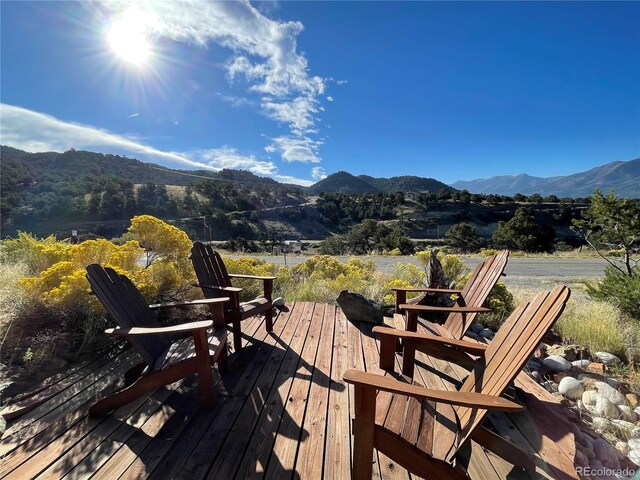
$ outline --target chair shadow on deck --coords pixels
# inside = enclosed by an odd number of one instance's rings
[[[322,392],[327,394],[326,408],[330,389],[343,391],[345,386],[331,380],[329,373],[322,371],[301,357],[304,342],[290,346],[275,331],[267,333],[263,341],[242,333],[247,346],[229,355],[229,370],[221,375],[215,370],[217,403],[210,409],[203,407],[197,376],[190,376],[181,383],[162,387],[142,398],[127,412],[127,405],[105,416],[87,420],[97,425],[88,435],[103,435],[94,441],[100,445],[79,461],[77,456],[59,458],[59,471],[72,472],[72,476],[85,476],[99,471],[111,474],[111,469],[119,476],[124,471],[148,478],[170,478],[179,474],[195,478],[242,478],[257,471],[277,471],[276,477],[286,475],[291,478],[299,478],[295,465],[296,454],[285,459],[278,458],[279,451],[297,451],[309,435],[304,423],[308,395],[314,381],[325,386]],[[283,439],[296,444],[274,450],[274,445]],[[289,411],[297,412],[295,419]],[[293,398],[295,384],[297,395]]]

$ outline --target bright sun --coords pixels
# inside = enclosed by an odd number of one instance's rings
[[[113,51],[123,60],[133,65],[140,67],[144,66],[150,58],[152,50],[147,34],[148,19],[141,12],[133,11],[129,11],[114,20],[111,25],[107,34],[108,41]]]

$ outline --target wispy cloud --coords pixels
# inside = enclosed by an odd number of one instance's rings
[[[133,114],[132,114],[128,116],[127,117],[127,118],[131,118],[136,117],[140,115],[140,113],[135,113]]]
[[[0,104],[0,143],[31,152],[56,151],[63,151],[73,148],[85,148],[112,154],[116,150],[123,153],[130,153],[148,160],[166,164],[186,165],[195,168],[207,169],[216,171],[225,168],[244,169],[259,175],[269,176],[277,180],[282,179],[288,183],[303,185],[310,185],[312,181],[280,175],[277,166],[272,162],[261,160],[252,154],[244,155],[233,148],[226,146],[220,148],[204,149],[186,152],[166,152],[142,143],[137,139],[115,134],[105,130],[86,125],[64,121],[49,115],[6,104]]]
[[[315,142],[310,136],[317,133],[315,115],[318,111],[318,97],[325,92],[325,80],[318,76],[310,75],[307,58],[297,51],[297,37],[303,29],[303,24],[295,21],[280,21],[268,17],[247,1],[221,2],[206,2],[191,0],[180,2],[167,1],[161,2],[147,0],[134,2],[106,2],[100,5],[116,14],[132,7],[142,11],[150,18],[148,28],[150,34],[184,42],[189,42],[205,46],[211,41],[227,47],[233,52],[226,64],[227,75],[230,81],[246,80],[249,90],[262,96],[261,104],[262,110],[267,116],[290,127],[289,141],[301,144]],[[309,151],[305,149],[282,151],[289,156],[284,160],[308,162],[310,157]],[[314,161],[319,160],[317,147],[313,155]]]
[[[318,151],[323,141],[316,141],[306,137],[280,136],[272,139],[272,143],[266,146],[265,149],[268,153],[279,152],[282,159],[289,162],[298,161],[312,163],[320,163],[320,159]]]
[[[317,180],[321,180],[327,177],[325,170],[321,167],[316,167],[312,168],[311,173],[312,178]]]

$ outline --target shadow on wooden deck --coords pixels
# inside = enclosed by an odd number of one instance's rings
[[[243,349],[230,355],[230,370],[221,378],[216,373],[218,402],[212,409],[203,409],[195,376],[157,390],[109,414],[91,418],[87,416],[88,407],[116,384],[118,379],[136,360],[134,352],[126,351],[110,359],[98,359],[56,377],[42,390],[50,393],[45,402],[11,421],[0,445],[0,478],[181,478],[190,480],[240,478],[349,478],[351,468],[353,392],[341,379],[349,367],[378,372],[378,345],[368,324],[351,325],[337,306],[296,302],[276,318],[272,334],[266,333],[260,317],[243,322]],[[574,478],[573,461],[575,446],[572,431],[563,419],[556,418],[560,406],[534,383],[520,376],[515,385],[527,392],[518,394],[527,407],[524,413],[490,416],[493,428],[539,458],[539,474],[527,475],[471,442],[467,459],[471,478]],[[419,356],[418,375],[438,374],[438,382],[459,382],[462,371]],[[412,478],[410,474],[382,454],[375,453],[374,478]]]

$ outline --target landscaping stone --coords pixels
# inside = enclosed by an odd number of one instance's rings
[[[585,407],[595,406],[596,402],[596,398],[597,392],[592,390],[588,390],[584,392],[583,392],[581,400]]]
[[[596,457],[594,452],[593,449],[589,448],[584,448],[583,447],[582,452],[590,461],[595,459]]]
[[[630,422],[620,419],[615,419],[611,420],[612,424],[628,433],[629,433],[634,429],[635,425],[634,423]]]
[[[540,374],[536,371],[532,371],[531,374],[532,377],[539,383],[541,383],[543,380]]]
[[[4,433],[6,429],[7,424],[6,421],[3,416],[0,415],[0,439]]]
[[[576,450],[575,457],[575,461],[576,465],[583,467],[588,467],[589,465],[589,460],[584,453],[579,450]]]
[[[621,383],[619,380],[612,378],[608,378],[604,381],[612,387],[616,389],[619,389],[621,385]]]
[[[627,442],[631,450],[636,450],[640,451],[640,438],[631,438]]]
[[[556,390],[555,391],[555,387],[551,382],[547,381],[546,381],[541,384],[541,386],[550,393],[554,393]]]
[[[336,301],[349,321],[356,322],[363,322],[379,324],[383,324],[383,313],[369,300],[359,294],[343,290],[340,293]]]
[[[636,420],[636,415],[632,408],[626,405],[619,405],[618,408],[621,414],[621,419],[626,421],[629,422],[635,422]]]
[[[484,328],[481,324],[475,323],[470,326],[468,331],[475,334],[479,334]]]
[[[597,392],[596,396],[596,402],[594,406],[587,406],[587,408],[594,416],[609,419],[618,419],[618,411],[615,405],[602,395]]]
[[[640,406],[639,406],[635,408],[634,411],[639,418],[640,416]]]
[[[567,375],[566,377],[562,378],[558,386],[558,390],[564,397],[572,400],[576,400],[580,399],[583,393],[584,388],[580,382],[576,379]]]
[[[626,456],[630,451],[630,449],[627,443],[622,441],[620,441],[615,444],[616,451],[617,450],[622,454]]]
[[[631,450],[627,456],[629,459],[637,465],[640,465],[640,450]]]
[[[567,360],[560,356],[549,356],[543,360],[543,365],[549,369],[555,372],[562,372],[569,371],[572,365]]]
[[[605,367],[604,363],[599,363],[591,362],[589,366],[587,367],[587,371],[590,372],[602,375],[605,371]]]
[[[604,468],[604,466],[597,458],[590,461],[591,469],[594,470],[603,470]]]
[[[282,297],[278,297],[272,301],[272,305],[278,308],[281,308],[285,306],[285,301]]]
[[[640,397],[637,395],[633,393],[626,393],[625,397],[630,406],[635,409],[635,408],[639,406],[640,402]],[[638,415],[640,416],[640,412]]]
[[[599,394],[605,397],[612,403],[616,405],[625,405],[625,397],[615,388],[605,382],[596,382],[595,386],[597,389]]]
[[[559,372],[561,373],[557,373],[553,374],[552,378],[555,383],[559,384],[563,378],[564,378],[570,375],[569,374],[565,372]]]
[[[617,452],[614,446],[610,444],[610,443],[603,439],[599,438],[594,441],[594,452],[598,460],[606,467],[613,469],[619,469],[620,467]]]
[[[581,360],[576,360],[571,362],[573,366],[577,368],[584,369],[588,368],[591,362],[589,360],[583,359]]]
[[[483,338],[476,334],[472,332],[466,332],[465,335],[466,336],[474,340],[479,341],[483,340]]]
[[[581,431],[579,433],[575,435],[576,438],[578,442],[579,443],[585,447],[589,449],[593,450],[593,440],[590,436],[585,433]]]
[[[630,435],[630,439],[640,439],[640,427],[635,427],[631,430]]]
[[[480,330],[479,336],[480,336],[487,339],[493,339],[493,338],[495,335],[493,331],[487,328],[486,328],[481,331]]]
[[[575,361],[580,358],[589,358],[589,352],[588,348],[579,346],[579,345],[572,344],[570,345],[554,345],[548,348],[547,353],[549,356],[556,355],[561,356],[570,362]]]
[[[621,362],[620,358],[610,353],[606,352],[595,352],[593,355],[594,358],[605,365],[609,366],[617,364]]]
[[[608,419],[599,417],[595,417],[592,423],[593,429],[600,433],[606,431],[611,428],[611,423]]]

